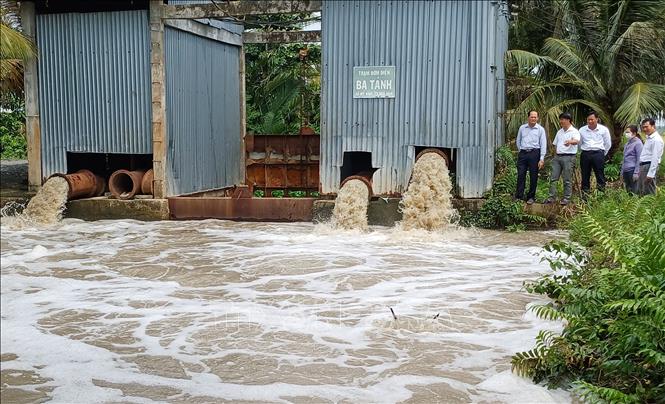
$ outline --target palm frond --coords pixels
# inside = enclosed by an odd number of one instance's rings
[[[639,82],[633,85],[627,89],[622,98],[622,102],[614,114],[614,118],[623,124],[628,124],[639,120],[647,115],[656,115],[665,110],[665,85]]]
[[[20,32],[12,28],[3,22],[0,22],[0,59],[26,59],[36,55],[36,47],[29,39]]]

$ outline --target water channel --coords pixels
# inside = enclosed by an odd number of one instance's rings
[[[334,230],[326,226],[306,224],[237,223],[211,220],[193,222],[81,221],[69,219],[47,228],[12,228],[4,218],[2,224],[1,287],[2,403],[49,400],[65,403],[116,402],[346,402],[490,402],[521,403],[571,402],[567,393],[538,386],[509,372],[512,353],[531,348],[540,329],[560,330],[561,324],[539,320],[525,308],[543,298],[525,293],[521,284],[548,270],[537,254],[545,241],[561,235],[544,231],[516,234],[488,231],[449,229],[444,233],[406,232],[385,228],[370,228],[368,232]]]

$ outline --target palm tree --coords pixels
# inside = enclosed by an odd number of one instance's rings
[[[522,50],[511,50],[506,54],[507,69],[515,74],[516,84],[508,90],[513,94],[528,94],[513,111],[509,123],[509,130],[514,133],[528,111],[534,109],[541,112],[543,122],[552,128],[558,121],[558,115],[564,111],[576,112],[578,122],[589,109],[598,112],[602,121],[612,132],[613,146],[609,153],[613,154],[621,142],[621,135],[625,126],[649,115],[661,115],[665,108],[665,10],[662,0],[559,0],[554,3],[554,21],[530,21],[535,24],[555,26],[554,35],[546,39],[540,55]]]
[[[20,22],[17,2],[14,0],[0,0],[0,88],[4,94],[8,93],[21,94],[23,89],[23,61],[28,58],[36,56],[36,47],[29,39],[20,32]]]

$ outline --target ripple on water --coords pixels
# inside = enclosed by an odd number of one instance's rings
[[[509,373],[510,354],[530,348],[539,329],[560,329],[560,325],[525,315],[525,307],[537,298],[522,291],[522,282],[547,269],[534,254],[541,243],[560,234],[539,233],[517,236],[454,228],[438,233],[373,228],[365,233],[316,228],[308,224],[233,223],[217,221],[183,222],[86,222],[66,220],[55,227],[11,230],[2,223],[2,401],[110,402],[151,400],[173,402],[400,402],[526,402],[536,397],[543,402],[570,402],[568,395],[549,391]]]

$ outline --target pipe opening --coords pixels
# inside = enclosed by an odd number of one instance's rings
[[[132,179],[128,174],[124,173],[119,173],[115,178],[113,183],[118,193],[122,194],[129,193],[134,189],[134,183]]]
[[[343,164],[340,173],[341,184],[348,178],[352,176],[357,176],[359,175],[364,177],[371,181],[373,174],[379,169],[372,167],[372,157],[371,152],[351,151],[344,151]]]

